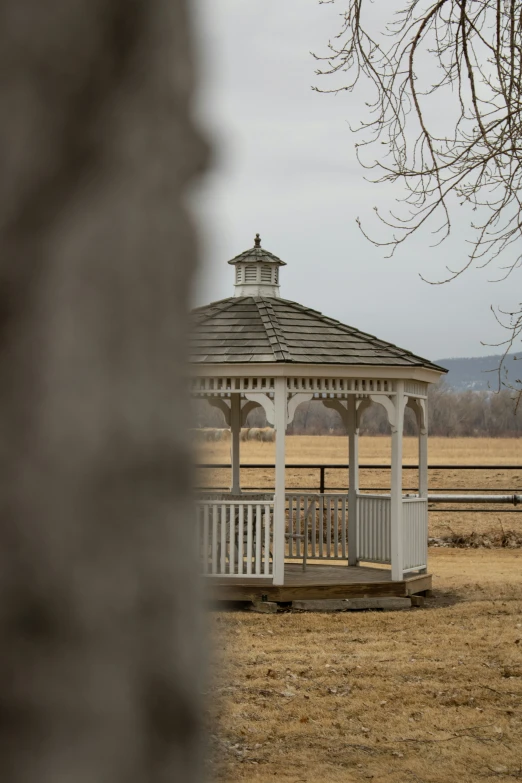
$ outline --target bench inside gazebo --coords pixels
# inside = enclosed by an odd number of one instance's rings
[[[291,601],[300,598],[341,598],[377,596],[406,596],[431,589],[431,576],[428,571],[427,385],[437,381],[445,370],[427,360],[292,301],[279,297],[279,271],[285,262],[263,248],[257,234],[254,246],[228,262],[235,269],[235,295],[194,310],[195,324],[192,355],[193,369],[192,393],[221,410],[231,431],[231,484],[229,493],[201,493],[198,506],[202,572],[219,599]],[[288,493],[285,488],[285,433],[299,405],[316,399],[341,414],[348,435],[348,491],[343,493]],[[275,491],[268,493],[246,493],[240,487],[240,432],[251,409],[261,405],[276,434]],[[375,403],[384,406],[391,429],[391,488],[389,493],[371,493],[359,491],[358,463],[359,424],[363,410]],[[417,495],[402,495],[402,450],[405,407],[412,408],[418,425],[419,478]]]

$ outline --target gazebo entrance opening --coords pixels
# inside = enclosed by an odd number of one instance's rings
[[[194,311],[196,324],[193,348],[193,394],[221,410],[231,431],[231,480],[229,493],[207,493],[198,500],[198,508],[203,574],[220,584],[238,584],[277,587],[308,580],[302,575],[329,563],[332,570],[321,572],[321,580],[371,580],[398,584],[416,574],[426,574],[428,533],[427,472],[427,384],[437,381],[444,370],[425,359],[279,296],[279,269],[285,263],[262,247],[257,235],[254,247],[228,262],[235,267],[235,295]],[[299,404],[317,399],[340,414],[347,430],[349,471],[347,492],[322,494],[287,492],[285,485],[285,434]],[[276,432],[275,491],[268,493],[245,493],[240,487],[240,433],[249,412],[260,405]],[[384,406],[391,429],[391,488],[389,493],[369,493],[359,491],[359,428],[362,412],[373,403]],[[417,421],[419,445],[419,492],[413,496],[402,494],[402,450],[405,407],[412,408]],[[345,569],[334,566],[345,561]],[[376,564],[374,569],[359,564]]]

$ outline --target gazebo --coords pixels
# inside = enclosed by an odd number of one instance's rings
[[[285,262],[262,247],[258,234],[253,246],[228,262],[234,269],[235,295],[196,309],[192,353],[192,394],[221,409],[231,432],[231,485],[229,494],[209,493],[198,500],[203,573],[221,589],[223,597],[293,599],[304,589],[307,597],[363,595],[405,595],[431,588],[431,578],[427,571],[428,516],[427,477],[427,384],[436,382],[446,370],[425,359],[297,303],[280,297],[279,274]],[[344,493],[287,493],[285,487],[285,433],[299,405],[316,399],[341,414],[348,436],[348,490]],[[250,410],[261,405],[276,433],[275,492],[267,494],[242,493],[240,482],[240,432]],[[358,444],[361,413],[373,403],[384,406],[391,429],[391,489],[389,493],[360,492],[358,477]],[[413,410],[418,425],[419,491],[414,495],[402,495],[403,424],[406,406]]]

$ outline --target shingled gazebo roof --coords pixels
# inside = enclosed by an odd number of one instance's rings
[[[351,327],[297,303],[279,298],[249,297],[231,297],[194,310],[196,324],[192,347],[192,361],[198,363],[268,363],[272,362],[383,366],[413,366],[446,371],[431,362],[389,343]]]
[[[272,296],[233,296],[193,310],[194,326],[191,349],[193,363],[228,364],[269,363],[308,364],[330,364],[352,366],[388,366],[424,368],[447,372],[430,361],[295,302],[280,298],[274,285]],[[230,263],[251,263],[261,250],[257,235],[255,247],[235,257]],[[283,264],[279,258],[263,250],[264,263]]]

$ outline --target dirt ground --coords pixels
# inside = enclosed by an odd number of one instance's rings
[[[505,494],[522,493],[522,443],[518,439],[452,438],[429,438],[429,465],[490,465],[499,467],[488,470],[470,470],[434,469],[429,472],[429,490],[443,489],[452,494],[464,488],[493,490]],[[490,506],[481,513],[466,513],[461,505],[457,511],[441,511],[441,505],[430,509],[430,536],[439,537],[451,534],[468,535],[474,532],[484,534],[501,530],[515,530],[518,534],[522,533],[522,511],[511,506]],[[335,436],[286,436],[287,464],[347,464],[347,438]],[[391,441],[390,437],[360,437],[360,464],[389,464]],[[241,464],[273,464],[275,459],[275,444],[248,441],[241,444]],[[201,444],[198,458],[201,463],[230,463],[230,443],[221,441]],[[315,469],[297,470],[289,468],[286,475],[288,487],[319,491],[319,471]],[[250,470],[246,468],[241,471],[242,486],[246,488],[268,489],[273,487],[274,477],[272,468]],[[387,490],[390,485],[390,470],[360,470],[360,488]],[[230,479],[228,469],[200,469],[198,476],[200,484],[207,487],[228,487]],[[347,470],[329,469],[326,474],[326,489],[347,489]],[[404,438],[404,465],[417,464],[417,438]],[[405,491],[417,489],[417,471],[403,470],[403,484]],[[520,465],[520,470],[502,470],[502,465]]]
[[[211,775],[215,781],[338,783],[371,780],[393,783],[469,783],[479,780],[513,781],[522,779],[522,550],[487,550],[430,549],[429,569],[434,575],[434,595],[424,608],[398,612],[367,612],[330,614],[292,613],[266,615],[235,611],[210,613],[209,621],[214,653],[212,685],[208,686],[210,743],[212,751]]]

